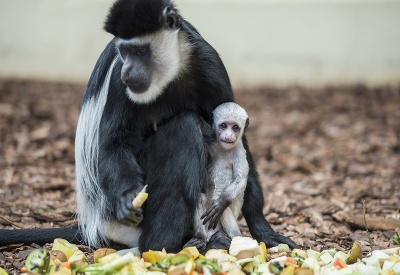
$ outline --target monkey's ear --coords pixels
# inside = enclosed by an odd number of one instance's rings
[[[247,118],[244,129],[244,134],[246,132],[249,124],[249,118]]]
[[[162,19],[164,26],[164,27],[174,29],[176,29],[180,27],[180,20],[176,12],[173,10],[168,6],[163,11],[162,15]]]

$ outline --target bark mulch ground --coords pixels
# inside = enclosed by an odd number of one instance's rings
[[[349,250],[354,240],[359,240],[365,252],[370,249],[363,214],[363,202],[368,227],[374,248],[382,249],[393,246],[391,238],[400,227],[400,89],[387,87],[372,89],[360,85],[349,87],[317,89],[313,90],[300,88],[280,89],[265,88],[245,89],[236,92],[236,99],[250,114],[250,126],[247,134],[252,152],[257,165],[265,197],[264,214],[275,230],[291,238],[304,248]],[[20,228],[59,227],[75,223],[74,136],[80,106],[85,86],[72,84],[0,80],[0,228],[16,229]],[[0,265],[11,273],[18,272],[30,250],[38,245],[14,245],[0,248]],[[249,235],[245,222],[242,217],[239,222],[244,235]]]

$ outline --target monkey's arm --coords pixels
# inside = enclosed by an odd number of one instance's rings
[[[217,225],[226,208],[236,199],[243,193],[246,187],[247,181],[246,172],[245,167],[240,167],[240,169],[236,169],[234,166],[234,171],[236,171],[236,177],[234,181],[226,187],[218,198],[213,200],[211,205],[207,211],[203,214],[201,218],[203,219],[203,224],[209,223],[208,229],[214,229]]]
[[[99,141],[98,171],[100,188],[101,188],[108,204],[106,207],[108,210],[107,216],[115,219],[127,225],[133,226],[137,226],[142,219],[142,209],[133,207],[132,201],[135,196],[143,187],[143,172],[137,161],[136,157],[141,139],[141,133],[129,122],[134,119],[133,115],[129,112],[129,102],[124,101],[124,86],[115,85],[113,97],[117,99],[108,101],[103,114],[100,126]]]
[[[141,208],[133,207],[132,202],[133,198],[142,190],[143,186],[141,169],[137,163],[134,156],[123,144],[113,143],[114,144],[103,145],[103,149],[99,157],[99,184],[108,200],[110,214],[123,224],[130,226],[137,226],[141,221],[143,217]]]

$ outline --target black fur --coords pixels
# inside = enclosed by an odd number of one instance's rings
[[[41,244],[52,243],[55,238],[61,238],[66,239],[72,242],[81,243],[83,242],[83,238],[78,229],[78,225],[61,228],[48,228],[44,230],[42,229],[30,229],[0,230],[0,246],[18,243],[30,244],[32,243]]]
[[[228,76],[223,64],[215,50],[206,42],[190,24],[181,20],[181,31],[185,32],[193,47],[189,69],[177,80],[173,81],[153,103],[144,105],[134,103],[127,98],[125,87],[120,78],[122,62],[118,61],[113,71],[109,92],[100,127],[100,153],[99,160],[100,184],[107,195],[109,204],[105,218],[113,217],[120,219],[129,212],[125,205],[143,185],[148,184],[149,199],[144,210],[144,219],[141,225],[143,231],[140,241],[140,251],[165,248],[169,251],[177,251],[183,244],[183,239],[187,230],[191,224],[191,217],[206,179],[207,152],[204,140],[199,129],[203,129],[203,122],[211,123],[212,110],[221,103],[234,100]],[[103,67],[103,59],[110,65],[113,56],[118,55],[114,44],[110,43],[100,57],[89,83],[83,103],[95,96],[108,68]],[[152,120],[159,121],[156,132],[153,131]],[[203,135],[210,136],[209,131]]]
[[[141,236],[139,240],[139,247],[141,251],[160,249],[164,248],[169,252],[177,251],[183,246],[187,231],[191,225],[192,216],[206,182],[207,170],[207,140],[214,137],[210,133],[200,131],[206,122],[211,124],[213,110],[222,103],[234,100],[229,78],[225,68],[216,51],[205,41],[191,24],[180,17],[180,31],[185,33],[192,47],[189,67],[180,78],[171,82],[154,102],[140,105],[133,102],[126,95],[126,87],[121,80],[122,61],[118,59],[112,74],[107,101],[100,125],[99,156],[98,164],[99,184],[106,194],[108,211],[102,217],[107,220],[122,220],[129,214],[130,204],[135,193],[139,191],[143,185],[148,184],[149,198],[144,207]],[[169,1],[153,0],[118,0],[112,7],[105,26],[105,30],[120,38],[127,38],[151,33],[163,27],[159,17],[166,6],[174,7]],[[252,234],[259,241],[264,241],[268,246],[283,242],[293,247],[297,246],[291,240],[274,232],[264,217],[262,211],[264,201],[253,161],[244,138],[244,144],[247,151],[250,169],[243,207],[243,212]],[[84,98],[83,104],[97,96],[113,59],[118,55],[114,42],[111,40],[101,55],[90,78]],[[15,234],[11,242],[18,243],[23,239],[21,235]],[[11,243],[1,235],[5,230],[0,230],[0,244]],[[87,199],[96,202],[96,198],[87,195]],[[154,128],[154,120],[158,123],[156,132]],[[35,237],[31,237],[32,242],[39,240]],[[226,246],[226,240],[219,240]]]
[[[172,10],[173,4],[165,0],[149,0],[145,1],[141,0],[120,0],[115,2],[110,11],[104,26],[105,30],[117,37],[127,39],[151,33],[161,29],[163,24],[161,17],[162,12],[168,5]]]

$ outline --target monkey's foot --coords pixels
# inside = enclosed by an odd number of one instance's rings
[[[274,232],[272,233],[270,233],[266,239],[264,241],[267,247],[271,247],[276,246],[280,244],[286,244],[291,248],[299,248],[299,246],[293,241],[289,238],[278,233]]]
[[[221,230],[218,231],[212,235],[207,245],[206,250],[213,249],[224,249],[228,250],[230,246],[231,240],[231,238]]]
[[[265,243],[267,247],[272,247],[276,246],[280,244],[286,244],[291,248],[299,248],[299,246],[293,241],[291,239],[276,232],[271,229],[268,229],[264,231],[261,231],[262,234],[253,235],[253,236],[258,242],[262,242],[261,241]],[[258,233],[260,232],[255,232]]]
[[[198,237],[194,237],[188,241],[184,246],[184,248],[193,246],[197,248],[200,253],[203,254],[205,252],[206,246],[206,241],[203,239]]]

